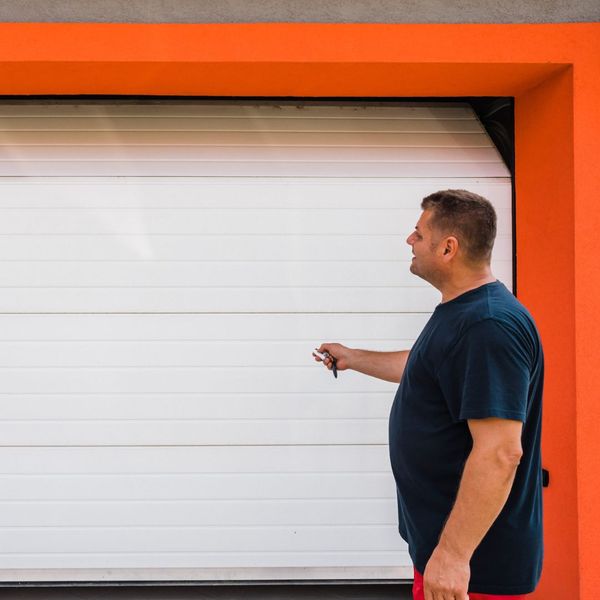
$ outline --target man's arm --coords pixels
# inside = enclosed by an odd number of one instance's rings
[[[465,465],[455,504],[448,518],[438,543],[426,567],[424,575],[425,598],[440,600],[466,600],[470,573],[469,563],[473,553],[501,511],[508,498],[522,453],[521,442],[522,425],[521,421],[493,418],[467,420],[473,440],[473,447]]]
[[[390,352],[383,352],[355,349],[352,354],[351,364],[350,368],[367,375],[395,383],[399,383],[402,377],[408,357],[409,351],[407,350]]]
[[[383,352],[348,348],[338,343],[323,343],[317,350],[322,353],[327,352],[336,359],[336,365],[338,370],[352,369],[367,375],[395,383],[399,383],[403,374],[410,350]],[[332,369],[332,361],[327,358],[323,361],[315,355],[316,362],[323,362],[328,369]]]

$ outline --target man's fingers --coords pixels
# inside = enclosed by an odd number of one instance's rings
[[[445,592],[437,591],[436,592],[430,591],[428,596],[426,590],[425,595],[425,600],[431,599],[432,600],[469,600],[469,596],[464,596],[461,594],[456,594],[452,592],[448,591]]]
[[[332,362],[331,358],[327,357],[326,358],[322,358],[317,355],[313,353],[312,355],[314,358],[316,362],[323,362],[323,364],[329,369],[333,368],[332,367]]]
[[[469,600],[468,595],[464,596],[461,594],[456,594],[450,591],[432,590],[430,586],[426,586],[424,589],[424,596],[425,600]]]

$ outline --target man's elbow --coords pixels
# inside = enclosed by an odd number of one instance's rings
[[[509,471],[515,471],[519,465],[523,455],[523,451],[520,445],[519,446],[511,445],[503,445],[495,449],[495,458],[497,463],[500,467]]]
[[[521,447],[513,444],[505,444],[501,445],[490,445],[483,447],[474,446],[470,457],[477,463],[484,465],[486,469],[492,469],[498,471],[504,471],[511,474],[518,468],[523,454]]]

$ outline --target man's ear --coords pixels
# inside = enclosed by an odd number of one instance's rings
[[[443,255],[447,258],[452,258],[458,251],[459,244],[457,238],[453,236],[448,236],[444,241]]]

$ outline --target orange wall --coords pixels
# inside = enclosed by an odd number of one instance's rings
[[[573,173],[572,71],[568,69],[548,79],[515,99],[516,186],[517,288],[518,297],[532,310],[538,323],[545,352],[545,378],[543,440],[543,465],[551,471],[551,485],[544,491],[545,537],[544,574],[537,595],[540,599],[573,598],[578,585],[577,496],[576,449],[575,343],[574,250],[572,233],[574,228]]]
[[[551,470],[551,486],[545,492],[546,562],[541,587],[534,597],[546,600],[595,600],[600,584],[596,556],[600,551],[600,477],[599,472],[600,438],[595,431],[600,420],[600,405],[593,369],[599,362],[600,319],[594,311],[600,291],[600,270],[595,263],[595,233],[600,230],[600,212],[595,174],[600,153],[600,24],[463,25],[279,24],[148,25],[102,24],[0,24],[0,94],[102,94],[236,96],[323,96],[372,97],[501,95],[516,96],[516,180],[518,293],[535,315],[543,337],[547,363],[543,449],[545,466]]]
[[[600,319],[598,315],[598,300],[600,289],[600,269],[595,249],[597,236],[600,231],[600,195],[598,191],[598,166],[600,159],[600,31],[596,28],[596,36],[587,40],[588,51],[575,66],[574,75],[575,89],[573,99],[575,223],[573,232],[575,284],[575,363],[577,399],[576,405],[578,496],[581,598],[586,600],[598,597],[600,588],[600,392],[600,383],[597,376],[600,359]]]

